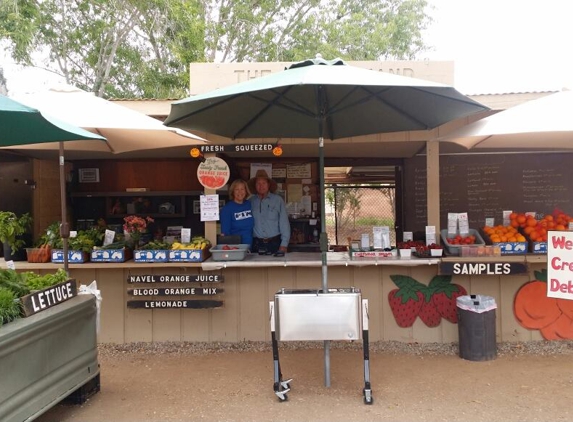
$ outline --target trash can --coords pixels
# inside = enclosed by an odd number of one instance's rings
[[[486,361],[495,359],[497,355],[496,342],[496,327],[495,323],[497,306],[493,297],[481,295],[463,295],[456,299],[458,318],[459,346],[459,356],[464,359],[474,361]]]

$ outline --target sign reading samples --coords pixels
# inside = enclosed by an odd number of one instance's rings
[[[201,274],[190,275],[186,274],[180,275],[129,275],[127,279],[128,284],[146,284],[146,288],[138,288],[128,289],[127,293],[132,296],[143,297],[150,297],[161,296],[166,298],[143,300],[127,300],[127,307],[135,309],[204,309],[219,308],[224,305],[224,301],[212,299],[200,299],[202,300],[181,298],[181,296],[214,296],[224,292],[224,288],[198,286],[156,287],[152,284],[175,283],[222,283],[224,280],[224,276],[216,274],[211,275]],[[167,298],[170,296],[177,296],[177,298]]]
[[[524,274],[528,273],[528,267],[525,263],[507,262],[441,262],[439,265],[439,275],[494,275],[498,276],[503,275],[511,275]]]

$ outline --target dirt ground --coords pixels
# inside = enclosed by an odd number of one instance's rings
[[[324,387],[324,351],[321,345],[312,349],[280,349],[280,360],[285,378],[293,378],[287,402],[279,402],[273,392],[273,361],[270,349],[254,351],[209,351],[202,353],[151,353],[139,350],[100,351],[101,391],[82,405],[59,404],[40,417],[38,422],[165,421],[407,421],[573,421],[573,345],[568,345],[559,352],[519,353],[520,346],[513,346],[508,353],[499,353],[495,360],[476,362],[460,359],[453,350],[445,353],[407,352],[386,351],[382,348],[371,349],[371,375],[374,403],[368,406],[363,403],[362,389],[364,384],[362,350],[331,349],[331,388]]]

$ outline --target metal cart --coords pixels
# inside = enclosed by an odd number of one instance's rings
[[[274,392],[280,401],[287,401],[292,379],[283,380],[279,359],[278,341],[341,340],[363,340],[364,366],[364,384],[363,395],[365,404],[372,404],[373,400],[370,379],[368,331],[368,300],[362,299],[360,289],[352,287],[328,289],[326,293],[322,290],[296,289],[281,289],[275,294],[274,301],[269,301],[271,331],[274,367]]]

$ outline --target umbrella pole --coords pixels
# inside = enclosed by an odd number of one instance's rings
[[[321,135],[319,139],[319,158],[320,192],[319,196],[321,205],[320,220],[321,227],[320,242],[322,265],[322,289],[323,293],[328,293],[327,265],[328,238],[326,233],[325,210],[325,188],[324,165],[324,139]],[[325,386],[330,387],[330,340],[324,340],[324,372]]]
[[[64,149],[63,142],[59,141],[59,172],[60,184],[61,206],[61,216],[60,235],[63,241],[63,252],[64,270],[69,276],[68,261],[68,249],[69,227],[67,220],[66,193],[66,186],[64,160]]]

